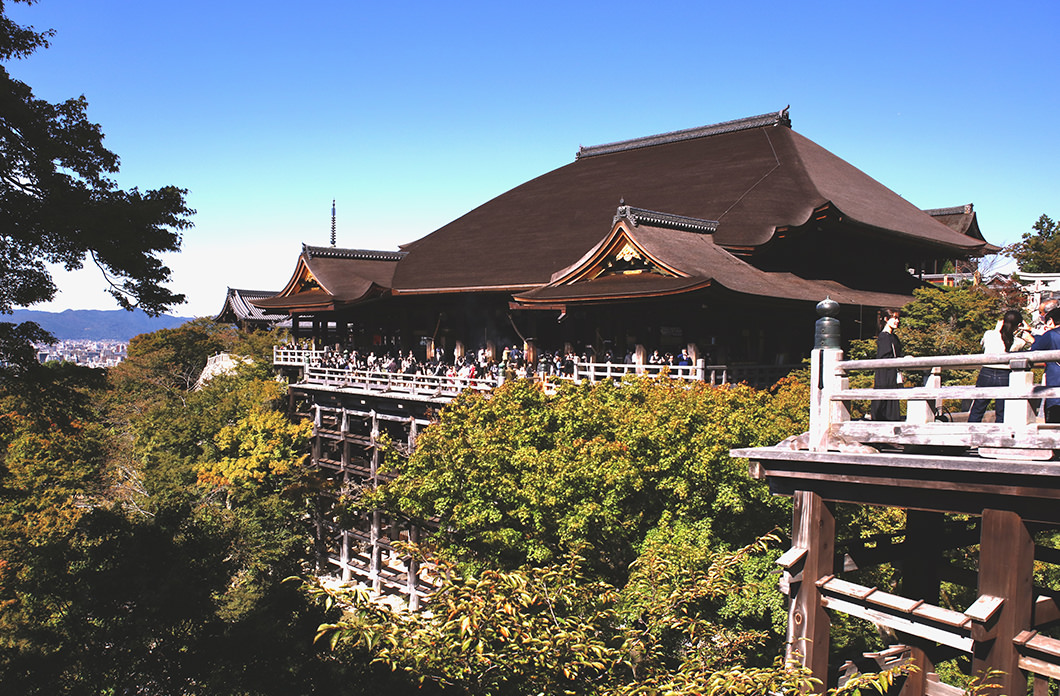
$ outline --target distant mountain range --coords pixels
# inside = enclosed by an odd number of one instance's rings
[[[67,310],[60,313],[30,310],[15,310],[12,315],[0,315],[0,321],[18,323],[29,321],[35,322],[60,340],[105,340],[126,341],[139,334],[152,332],[165,328],[174,328],[192,319],[188,317],[178,317],[163,315],[152,318],[140,310],[127,311],[119,309],[115,310]]]

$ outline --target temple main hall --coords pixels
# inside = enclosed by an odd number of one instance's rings
[[[876,309],[905,304],[924,282],[917,277],[949,260],[973,257],[996,250],[982,238],[972,205],[922,210],[844,160],[794,131],[787,110],[702,127],[578,149],[572,162],[515,187],[435,231],[392,251],[304,245],[289,280],[277,295],[249,298],[264,313],[290,315],[295,337],[312,338],[317,345],[375,352],[413,353],[420,359],[452,359],[481,349],[497,355],[511,345],[532,356],[542,351],[575,353],[590,361],[642,362],[656,350],[728,366],[735,380],[743,369],[797,365],[809,354],[815,304],[828,296],[840,304],[845,339],[876,336]]]

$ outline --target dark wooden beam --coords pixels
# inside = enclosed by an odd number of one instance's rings
[[[1030,534],[1019,515],[1007,510],[984,509],[982,515],[982,535],[979,564],[979,598],[992,597],[1002,601],[1000,608],[988,623],[973,631],[974,643],[972,669],[974,674],[980,674],[992,669],[1004,673],[996,680],[1000,685],[999,694],[1012,694],[1025,693],[1026,679],[1019,667],[1019,652],[1013,640],[1022,632],[1031,630],[1033,577],[1034,544]]]
[[[809,491],[798,491],[794,497],[792,543],[793,547],[807,550],[800,560],[801,573],[797,572],[790,586],[788,641],[788,659],[798,658],[823,683],[827,683],[830,620],[821,600],[821,593],[816,581],[832,574],[833,568],[835,533],[835,521],[833,509],[819,496]]]

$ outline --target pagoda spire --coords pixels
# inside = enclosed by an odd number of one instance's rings
[[[335,201],[333,198],[331,213],[331,237],[330,239],[332,248],[336,246],[336,216]]]

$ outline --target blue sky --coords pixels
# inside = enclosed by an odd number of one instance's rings
[[[1060,141],[1054,121],[1060,112],[1060,2],[1052,0],[1000,3],[968,2],[554,2],[374,3],[322,0],[297,3],[226,1],[41,0],[37,5],[4,4],[15,21],[57,30],[51,47],[7,68],[50,101],[83,94],[122,164],[119,184],[144,189],[173,184],[189,190],[188,203],[198,211],[180,254],[169,257],[174,289],[189,297],[173,314],[203,316],[218,312],[227,286],[278,291],[289,278],[302,243],[329,244],[331,200],[337,199],[339,246],[388,249],[422,236],[520,183],[573,161],[576,148],[776,111],[790,104],[793,128],[924,208],[974,203],[984,235],[995,244],[1015,242],[1043,212],[1060,219]],[[59,278],[61,295],[38,309],[113,308],[96,270]]]

